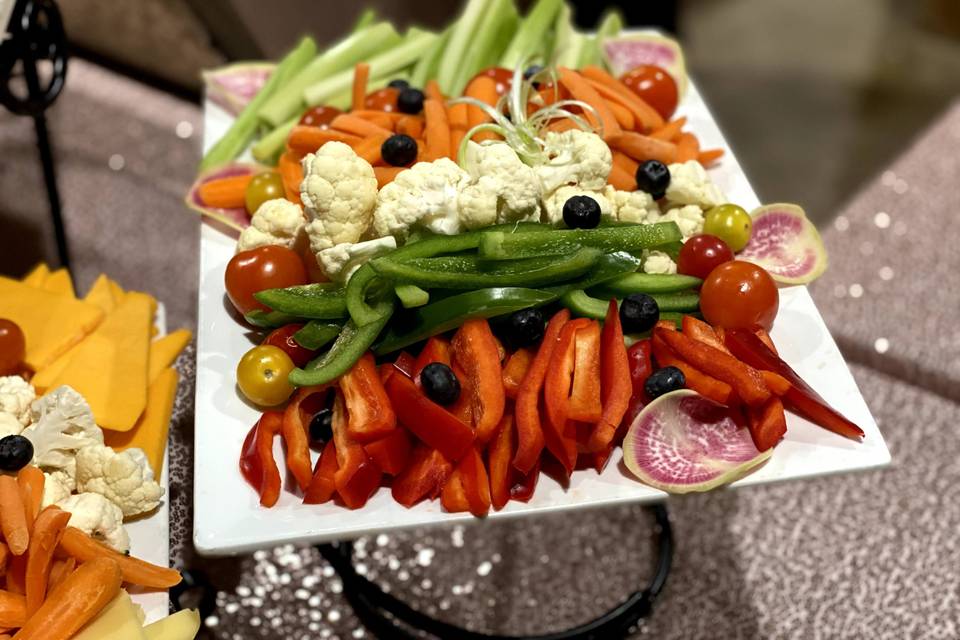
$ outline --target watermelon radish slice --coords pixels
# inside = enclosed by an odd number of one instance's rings
[[[633,421],[623,442],[624,461],[628,469],[643,483],[670,493],[682,493],[707,491],[735,480],[768,458],[773,451],[759,452],[754,445],[749,430],[736,424],[727,408],[688,389],[681,389],[663,395],[645,407]]]
[[[252,62],[242,62],[202,72],[205,84],[207,97],[236,117],[263,86],[274,70],[276,65],[272,63]]]
[[[645,64],[657,65],[669,72],[676,82],[681,97],[685,94],[687,86],[687,78],[683,53],[677,41],[656,32],[622,34],[605,40],[602,49],[609,67],[614,75],[618,77],[637,66]]]
[[[761,206],[752,212],[752,232],[750,242],[736,258],[754,263],[766,269],[775,281],[785,284],[807,284],[819,277],[826,270],[828,262],[827,253],[816,228],[807,218],[803,209],[795,204],[779,203]]]
[[[191,187],[185,198],[185,202],[188,207],[203,216],[208,217],[234,230],[241,231],[250,225],[250,217],[244,207],[227,209],[209,207],[205,205],[199,195],[199,186],[211,180],[239,175],[253,175],[270,169],[262,165],[251,163],[230,163],[200,174]]]

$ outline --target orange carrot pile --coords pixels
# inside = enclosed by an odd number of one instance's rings
[[[206,206],[217,208],[244,208],[246,189],[253,177],[252,174],[213,179],[198,186],[198,196]]]

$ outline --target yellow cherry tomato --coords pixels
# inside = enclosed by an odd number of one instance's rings
[[[274,171],[265,171],[254,176],[248,185],[245,191],[245,206],[248,213],[252,216],[262,204],[268,200],[285,197],[285,193],[282,179],[278,172]]]
[[[732,204],[723,204],[708,210],[705,216],[703,232],[718,237],[725,242],[734,252],[738,252],[745,248],[751,238],[752,220],[749,214],[742,207]]]
[[[270,345],[261,345],[252,348],[242,357],[237,366],[237,383],[242,393],[252,402],[260,406],[276,406],[287,400],[293,392],[293,387],[288,381],[288,374],[294,369],[294,364],[289,356],[280,348]]]

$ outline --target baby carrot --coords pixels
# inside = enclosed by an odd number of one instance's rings
[[[11,555],[7,546],[4,541],[0,541],[0,578],[6,575],[8,561]]]
[[[612,137],[609,141],[610,146],[622,152],[639,162],[652,159],[661,161],[665,164],[670,164],[676,162],[676,145],[670,142],[659,140],[633,132],[626,132]]]
[[[12,555],[9,559],[5,579],[5,588],[9,591],[23,595],[25,592],[25,577],[27,556],[25,554],[18,556]]]
[[[366,120],[388,130],[393,131],[400,117],[391,117],[391,113],[372,110],[352,111],[349,115]]]
[[[704,150],[699,152],[697,159],[703,166],[708,166],[723,156],[725,150],[717,148],[717,149]]]
[[[629,174],[635,176],[639,163],[620,151],[613,151],[613,163]]]
[[[300,153],[313,153],[328,142],[337,141],[349,144],[355,143],[361,140],[359,136],[327,128],[303,125],[297,125],[291,131],[286,143],[290,149]]]
[[[45,598],[51,564],[53,560],[53,555],[60,538],[72,514],[51,505],[37,516],[33,534],[31,538],[25,576],[25,591],[28,615],[32,615],[39,609]]]
[[[76,566],[76,559],[72,557],[68,557],[64,559],[55,559],[52,565],[49,573],[47,589],[47,594],[52,594],[56,588],[60,586],[67,576],[71,574]]]
[[[461,103],[448,106],[448,118],[451,128],[460,128],[465,130],[469,128],[468,110],[468,105]]]
[[[585,110],[585,115],[595,126],[602,125],[604,140],[609,140],[623,132],[607,103],[587,80],[577,72],[561,66],[558,70],[560,83],[569,90],[573,98],[585,102],[593,107],[597,115]]]
[[[351,97],[352,95],[351,110],[359,110],[364,108],[370,71],[370,66],[366,63],[359,63],[355,65]]]
[[[636,127],[636,119],[632,111],[617,102],[608,99],[607,105],[613,114],[621,128],[630,131],[634,130]]]
[[[426,83],[424,88],[424,92],[426,99],[436,100],[443,104],[446,99],[440,89],[438,82],[434,78]]]
[[[393,181],[400,172],[406,169],[406,167],[395,167],[391,166],[389,167],[374,167],[374,171],[378,184],[378,189]]]
[[[369,120],[348,114],[340,114],[331,121],[330,126],[333,129],[358,136],[365,137],[377,134],[385,134],[389,136],[392,132],[391,128],[382,127]]]
[[[699,142],[694,134],[687,132],[681,132],[676,141],[677,147],[677,162],[685,162],[698,159],[700,148]]]
[[[675,141],[680,134],[683,126],[686,124],[686,117],[681,117],[667,123],[662,127],[649,134],[651,138],[667,141]]]
[[[44,488],[45,480],[43,473],[38,467],[31,465],[27,465],[20,470],[17,475],[17,480],[21,493],[24,502],[28,527],[32,531],[32,527],[40,512]]]
[[[217,208],[236,208],[243,207],[245,203],[246,188],[252,179],[253,174],[233,176],[210,180],[198,186],[198,194],[203,203],[207,206]]]
[[[381,146],[392,134],[388,133],[379,133],[373,134],[361,140],[353,146],[355,153],[362,158],[366,160],[372,165],[381,161]]]
[[[301,162],[302,155],[291,150],[287,150],[280,157],[278,161],[278,170],[281,176],[284,188],[284,194],[287,199],[301,205],[300,194],[300,184],[303,179],[303,174]]]
[[[614,95],[618,96],[620,103],[632,109],[643,125],[645,131],[656,130],[664,125],[664,119],[660,114],[634,92],[602,68],[588,64],[580,72],[602,96],[612,99]],[[606,91],[599,89],[599,86],[604,86]]]
[[[446,111],[442,102],[432,99],[428,99],[424,101],[426,156],[429,160],[435,160],[442,157],[448,157],[450,150],[450,131],[446,115]]]
[[[64,532],[58,547],[81,563],[86,563],[97,558],[106,558],[114,560],[119,566],[122,573],[124,582],[156,589],[167,589],[179,583],[183,579],[176,569],[157,566],[136,558],[123,555],[96,541],[88,535],[78,529],[68,526]]]
[[[635,176],[625,171],[621,166],[614,164],[608,177],[608,182],[619,190],[632,191],[636,190],[637,185]]]
[[[5,475],[0,475],[0,530],[3,534],[10,552],[15,556],[20,556],[27,551],[30,536],[27,524],[25,507],[17,481],[13,476]]]
[[[410,115],[405,115],[396,121],[396,133],[407,135],[413,138],[418,138],[422,136],[424,127],[424,123],[421,117]]]
[[[0,627],[5,628],[15,628],[20,627],[26,622],[26,606],[25,599],[22,595],[0,590]]]

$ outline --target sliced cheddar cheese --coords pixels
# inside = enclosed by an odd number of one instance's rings
[[[62,268],[51,272],[43,283],[42,288],[52,292],[67,295],[76,299],[75,291],[70,273],[66,268]]]
[[[156,477],[160,477],[168,437],[170,421],[177,391],[178,375],[176,369],[164,368],[149,388],[146,407],[134,428],[126,432],[112,431],[104,432],[105,444],[119,451],[129,448],[142,448]]]
[[[192,334],[189,330],[179,329],[151,342],[149,354],[148,381],[151,385],[167,367],[171,366],[179,354],[192,338]]]
[[[95,329],[104,317],[104,312],[96,306],[70,297],[34,287],[19,281],[0,276],[0,317],[8,318],[18,324],[24,333],[26,344],[26,364],[35,371],[41,370]]]
[[[116,305],[111,289],[110,282],[105,274],[100,274],[84,298],[84,301],[94,304],[102,309],[105,313],[109,313],[115,309]]]
[[[137,292],[128,292],[124,300],[78,348],[69,363],[51,386],[70,385],[87,399],[97,423],[104,429],[126,431],[133,428],[146,405],[147,387],[147,372],[150,328],[153,318],[151,296]]]
[[[119,305],[123,300],[126,294],[120,285],[115,281],[108,278],[111,291],[116,305]]]
[[[31,384],[34,386],[38,393],[43,394],[52,388],[53,383],[57,380],[66,368],[78,348],[88,338],[84,338],[81,342],[56,358],[53,362],[39,370],[30,380]]]
[[[45,263],[38,263],[22,280],[23,283],[35,287],[41,287],[51,271]]]

